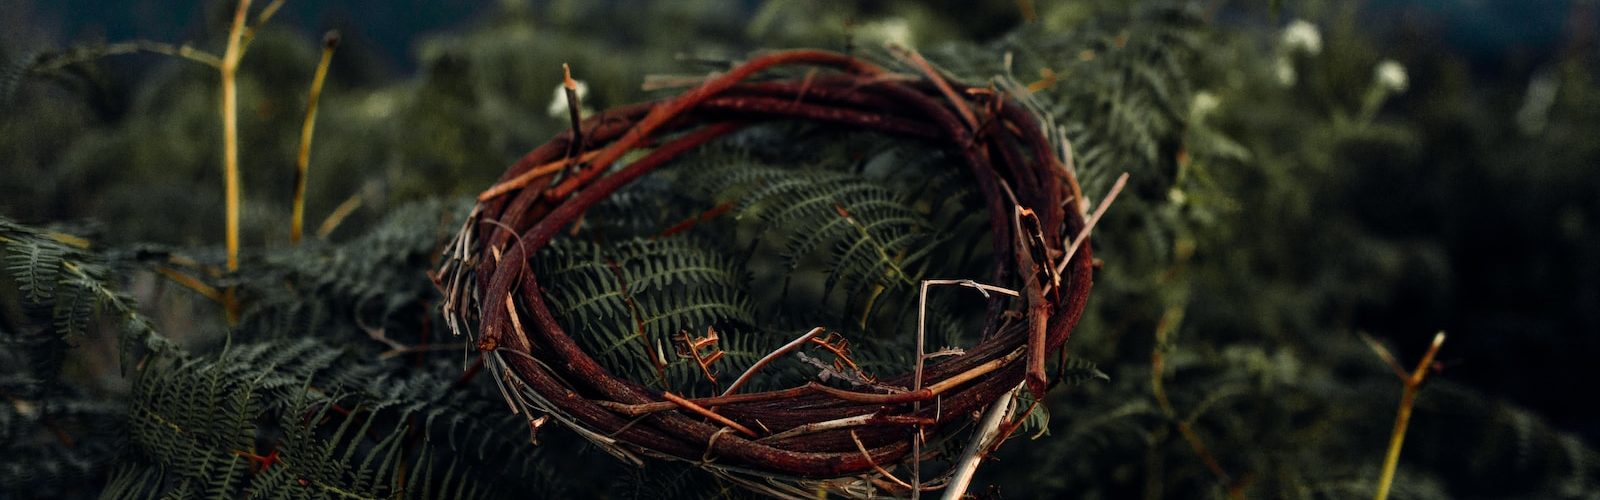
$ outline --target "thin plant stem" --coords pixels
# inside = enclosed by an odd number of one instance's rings
[[[1057,274],[1065,272],[1066,267],[1079,248],[1087,238],[1092,230],[1109,207],[1126,185],[1129,177],[1129,173],[1123,173],[1118,178],[1104,200],[1098,205],[1095,211],[1088,220],[1084,227],[1074,239],[1058,264],[1056,270]]]
[[[484,202],[526,186],[534,181],[563,170],[572,164],[586,162],[600,155],[605,150],[594,150],[583,153],[575,158],[569,157],[539,165],[512,179],[496,184],[478,195],[477,201]]]
[[[97,49],[74,51],[35,67],[32,72],[47,72],[108,56],[131,54],[143,52],[161,54],[185,59],[212,67],[220,69],[221,61],[216,55],[193,47],[187,44],[177,45],[168,43],[143,40],[136,40],[106,45]]]
[[[880,412],[876,412],[826,421],[803,424],[784,431],[761,438],[760,441],[774,441],[831,430],[870,425],[934,425],[938,422],[931,418],[902,415],[886,415]]]
[[[922,389],[924,363],[926,358],[925,343],[925,331],[926,299],[928,288],[935,285],[958,286],[972,287],[987,297],[990,291],[1001,293],[1014,297],[1021,296],[1017,291],[1000,287],[978,283],[969,279],[958,279],[954,280],[923,280],[920,287],[918,301],[918,316],[916,346],[916,363],[914,367],[913,391]],[[922,429],[918,426],[917,433],[913,438],[913,453],[912,457],[913,481],[918,487],[913,489],[911,498],[920,498],[921,482],[921,459]],[[918,402],[913,404],[913,413],[919,412],[922,405]]]
[[[563,89],[567,103],[571,125],[572,140],[568,149],[568,157],[574,156],[583,150],[584,141],[581,124],[582,122],[581,99],[579,95],[577,82],[572,78],[569,64],[562,63],[563,75]]]
[[[757,434],[751,429],[695,403],[669,392],[664,392],[662,395],[664,399],[673,403],[682,408],[710,419],[724,426],[732,429],[751,438],[757,437]]]
[[[1412,412],[1415,398],[1432,365],[1436,355],[1446,338],[1445,332],[1441,331],[1436,334],[1429,348],[1409,376],[1402,378],[1404,387],[1395,422],[1390,439],[1374,499],[1379,500],[1386,500],[1391,489],[1404,439]],[[1380,344],[1372,343],[1376,352],[1387,361],[1394,359]]]
[[[854,430],[850,430],[850,434],[860,453],[866,458],[868,462],[878,473],[892,481],[897,485],[912,490],[914,499],[920,488],[917,486],[913,486],[895,476],[889,471],[885,469],[874,460],[871,455]]]
[[[1168,343],[1169,334],[1181,323],[1184,312],[1183,307],[1170,307],[1164,313],[1158,324],[1156,332],[1156,344],[1151,353],[1151,387],[1152,393],[1164,415],[1173,421],[1181,435],[1208,469],[1232,491],[1235,485],[1231,477],[1222,466],[1220,462],[1205,444],[1203,440],[1187,421],[1179,418],[1164,388],[1165,353],[1163,351]]]
[[[240,39],[241,51],[246,50],[254,40],[260,27],[264,25],[275,15],[287,0],[273,0],[262,9],[257,15],[254,24],[245,26],[244,25]]]
[[[333,53],[339,42],[339,35],[337,31],[330,31],[324,38],[323,48],[321,58],[314,74],[309,92],[306,112],[301,131],[299,151],[294,179],[294,190],[291,221],[291,243],[297,244],[301,241],[304,213],[304,201],[312,142],[319,101]]]
[[[338,205],[334,210],[318,227],[317,234],[318,238],[326,238],[350,215],[363,204],[363,198],[359,192],[352,195]]]
[[[219,68],[222,95],[221,112],[223,124],[225,192],[227,270],[234,271],[238,269],[239,233],[238,221],[240,197],[238,165],[237,92],[236,74],[242,54],[241,39],[248,10],[251,0],[239,0],[229,34],[228,43]]]
[[[733,394],[744,385],[762,368],[776,359],[804,345],[808,340],[825,331],[824,327],[816,327],[792,341],[765,356],[752,365],[725,390],[721,395],[726,396]]]
[[[157,267],[156,271],[163,276],[180,285],[191,290],[204,297],[218,303],[225,303],[225,297],[224,293],[219,291],[215,288],[210,286],[191,276],[182,273],[167,267]]]
[[[241,40],[245,25],[245,20],[251,0],[239,0],[229,34],[228,43],[219,67],[221,91],[221,112],[223,124],[223,140],[226,232],[225,237],[227,270],[231,272],[238,270],[239,236],[239,217],[240,193],[238,163],[237,88],[236,74],[243,51]],[[230,325],[237,322],[239,315],[239,307],[233,286],[225,289],[223,302],[226,318]]]

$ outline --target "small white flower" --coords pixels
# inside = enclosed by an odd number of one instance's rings
[[[390,93],[382,92],[374,92],[362,100],[359,105],[359,109],[366,114],[374,118],[385,118],[390,116],[397,107],[395,96]]]
[[[1191,115],[1196,119],[1206,116],[1220,107],[1221,101],[1219,97],[1214,94],[1207,91],[1200,91],[1195,94],[1191,102]]]
[[[557,84],[554,91],[553,98],[549,106],[547,111],[550,116],[560,118],[568,117],[569,109],[563,84]],[[588,86],[583,80],[575,80],[576,84],[576,92],[580,101],[586,98],[588,93]],[[587,114],[587,108],[583,110]]]
[[[1292,53],[1302,51],[1311,55],[1319,54],[1322,48],[1322,40],[1319,29],[1311,23],[1302,19],[1297,19],[1289,24],[1281,34],[1281,42],[1288,52]]]
[[[1297,80],[1297,73],[1291,60],[1286,57],[1281,57],[1276,61],[1275,68],[1275,72],[1280,84],[1286,87],[1293,86]]]
[[[1377,85],[1382,88],[1389,91],[1398,93],[1406,90],[1408,86],[1408,76],[1404,67],[1396,61],[1385,59],[1378,64],[1375,69],[1374,78]]]
[[[890,18],[868,23],[859,27],[856,32],[857,36],[870,43],[875,42],[879,44],[890,44],[902,47],[914,47],[911,24],[905,18]]]

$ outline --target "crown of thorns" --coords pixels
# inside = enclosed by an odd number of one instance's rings
[[[937,488],[962,479],[953,471],[924,482],[919,474],[923,443],[929,436],[960,431],[979,412],[1003,413],[1013,391],[1029,390],[1038,401],[1050,384],[1045,369],[1047,357],[1063,347],[1085,307],[1092,276],[1090,248],[1084,244],[1090,225],[1064,142],[1026,103],[1026,91],[1012,86],[974,87],[946,80],[914,51],[900,56],[917,74],[896,73],[850,56],[812,49],[759,55],[672,98],[618,107],[578,121],[578,105],[571,106],[575,127],[523,156],[480,199],[468,221],[445,252],[438,275],[451,328],[474,336],[485,363],[515,411],[526,412],[534,429],[552,416],[616,456],[640,463],[640,455],[690,461],[769,494],[813,495],[819,485],[840,492]],[[985,201],[995,252],[990,284],[1016,283],[1015,290],[966,280],[926,281],[921,285],[965,285],[1013,296],[1009,301],[991,301],[986,320],[988,336],[962,353],[927,365],[920,337],[915,366],[868,389],[848,390],[815,383],[764,392],[737,392],[738,382],[721,396],[689,399],[610,374],[557,324],[528,258],[591,207],[630,182],[709,141],[751,125],[772,120],[808,121],[873,130],[916,140],[953,152],[972,174]],[[990,423],[988,432],[974,432],[967,448],[984,453],[1017,427]],[[811,67],[802,77],[752,79],[779,67]],[[752,366],[743,378],[817,334],[813,331]],[[885,469],[904,462],[914,471],[908,482]],[[614,166],[629,151],[648,148],[648,153],[626,165]]]

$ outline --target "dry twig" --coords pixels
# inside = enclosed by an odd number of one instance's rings
[[[1446,338],[1445,332],[1441,331],[1436,334],[1429,348],[1413,370],[1409,374],[1405,374],[1391,354],[1380,344],[1367,338],[1374,351],[1392,367],[1399,370],[1399,375],[1404,387],[1398,409],[1394,427],[1392,431],[1374,498],[1376,500],[1386,500],[1391,489],[1404,439],[1412,412],[1415,398],[1429,371],[1436,355]]]
[[[821,327],[816,327],[792,341],[768,354],[753,364],[722,393],[723,396],[731,395],[748,382],[750,378],[762,368],[778,358],[804,345],[811,339],[826,330]]]
[[[968,443],[952,470],[951,478],[947,484],[943,498],[945,500],[958,500],[964,496],[969,486],[971,478],[976,471],[983,457],[1003,436],[999,431],[1005,415],[1010,412],[1015,400],[1014,395],[1025,387],[1020,384],[1005,396],[991,404],[974,432],[974,436]]]
[[[340,39],[338,31],[330,31],[324,36],[322,55],[315,71],[308,96],[308,101],[301,132],[299,151],[294,179],[294,193],[292,202],[291,231],[290,239],[292,244],[297,244],[301,241],[304,212],[304,198],[306,187],[312,140],[320,97],[334,50],[338,45]]]

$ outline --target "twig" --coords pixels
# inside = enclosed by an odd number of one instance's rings
[[[1050,306],[1045,297],[1045,284],[1040,281],[1041,268],[1052,269],[1048,260],[1048,247],[1044,245],[1042,231],[1032,210],[1019,204],[1008,185],[1002,183],[1013,202],[1013,237],[1017,240],[1012,248],[1019,273],[1023,275],[1024,313],[1027,321],[1026,344],[1029,353],[1024,377],[1035,398],[1042,398],[1048,388],[1048,381],[1044,363]],[[1022,224],[1025,216],[1035,222],[1025,233]]]
[[[167,267],[157,267],[155,271],[176,283],[190,289],[204,297],[220,304],[225,304],[225,297],[224,293],[211,286],[210,286],[191,276],[182,273]]]
[[[809,340],[826,330],[822,327],[816,327],[801,336],[763,357],[751,366],[728,387],[721,395],[726,396],[731,395],[748,382],[749,379],[763,367],[780,357],[804,345]]]
[[[921,389],[925,358],[925,331],[926,299],[927,291],[930,286],[947,285],[966,286],[976,289],[987,298],[990,291],[1004,294],[1014,297],[1020,296],[1018,291],[979,283],[969,279],[959,279],[957,280],[923,280],[919,292],[917,333],[916,342],[916,361],[913,378],[913,390]],[[922,436],[919,428],[918,433],[913,442],[913,480],[920,485],[920,476],[921,448]],[[920,489],[913,489],[913,498],[920,496]],[[913,412],[920,411],[920,402],[914,405]]]
[[[788,389],[758,393],[739,394],[696,399],[693,403],[704,406],[715,406],[786,399],[814,393],[821,393],[846,401],[875,404],[903,404],[930,400],[951,389],[993,372],[1021,357],[1024,351],[1018,348],[1001,357],[988,361],[919,390],[887,393],[864,393],[835,388],[814,382]],[[656,402],[629,404],[600,400],[596,404],[618,413],[635,416],[675,409],[677,405],[671,402]]]
[[[351,214],[363,204],[363,199],[360,193],[352,194],[352,195],[338,205],[334,210],[323,222],[319,227],[316,235],[320,238],[326,238]]]
[[[967,105],[967,101],[959,96],[948,83],[919,52],[911,48],[890,45],[890,49],[921,71],[940,91],[948,99],[964,121],[975,134],[979,128],[979,122],[975,115]]]
[[[1071,142],[1066,133],[1066,127],[1062,125],[1055,128],[1055,136],[1058,140],[1062,161],[1058,163],[1069,188],[1069,196],[1066,201],[1073,202],[1080,214],[1088,212],[1087,202],[1084,198],[1081,186],[1077,178],[1076,159]]]
[[[1406,381],[1410,378],[1410,374],[1386,348],[1375,339],[1365,333],[1358,332],[1358,336],[1376,353],[1402,382]]]
[[[604,153],[595,159],[591,167],[556,186],[548,193],[547,198],[553,200],[565,199],[580,188],[601,175],[612,164],[642,141],[685,111],[727,89],[753,74],[770,66],[807,61],[817,64],[828,64],[865,76],[872,76],[883,73],[880,68],[857,60],[817,51],[796,50],[781,52],[755,58],[734,69],[652,109],[635,123],[629,133],[619,138],[603,149]],[[719,136],[728,130],[713,130],[711,136]]]
[[[908,425],[933,425],[938,422],[931,418],[900,415],[884,415],[876,412],[826,421],[806,423],[781,432],[764,437],[759,441],[772,441],[831,430],[860,426],[885,424]]]
[[[873,418],[879,416],[876,412],[820,422],[814,422],[803,424],[787,430],[762,438],[761,441],[773,441],[830,430],[865,425]]]
[[[731,428],[749,437],[757,437],[757,434],[752,430],[734,421],[712,411],[691,401],[678,396],[670,392],[663,392],[663,398],[677,405],[682,408],[686,409],[717,422],[729,428]]]
[[[577,83],[571,76],[570,66],[564,62],[562,66],[563,74],[563,88],[568,107],[571,124],[572,138],[568,150],[568,157],[573,156],[583,150],[584,140],[581,127],[582,120],[581,103]]]
[[[586,152],[576,158],[565,158],[537,166],[512,179],[496,184],[478,195],[478,202],[487,201],[507,193],[521,188],[536,180],[563,170],[572,164],[587,162],[600,155],[605,150],[601,149]]]
[[[992,360],[976,366],[969,370],[952,376],[923,388],[910,391],[886,394],[876,393],[863,393],[839,389],[815,383],[806,386],[818,392],[823,392],[843,400],[862,403],[889,404],[899,404],[926,401],[955,387],[997,370],[1006,364],[1019,358],[1025,352],[1019,349],[1003,357]]]
[[[953,468],[953,473],[942,498],[946,500],[960,500],[967,490],[972,477],[981,462],[982,457],[989,448],[989,441],[997,439],[1003,416],[1009,413],[1015,399],[1013,395],[1026,385],[1020,383],[1017,387],[990,405],[974,434],[963,451],[961,457]]]
[[[526,334],[519,316],[517,312],[514,300],[509,294],[504,301],[504,306],[507,311],[515,332],[519,338],[526,338]]]
[[[219,69],[221,65],[221,59],[214,54],[193,47],[187,44],[180,45],[144,40],[136,40],[106,45],[96,50],[90,49],[74,50],[34,67],[31,72],[46,72],[58,70],[64,67],[108,56],[130,54],[142,52],[161,54],[185,59]]]
[[[869,452],[856,434],[853,429],[850,434],[858,449],[867,460],[873,469],[899,486],[909,489],[915,494],[919,489],[900,479],[879,465],[871,456]]]
[[[1057,266],[1057,274],[1065,271],[1066,267],[1079,248],[1087,238],[1089,234],[1124,187],[1129,177],[1129,173],[1123,173],[1118,179],[1108,193],[1106,197],[1097,207],[1095,211],[1090,217],[1083,228],[1073,240]]]
[[[1374,496],[1374,500],[1386,500],[1392,485],[1404,439],[1412,412],[1415,397],[1427,375],[1435,357],[1446,338],[1446,333],[1442,331],[1437,333],[1428,349],[1413,371],[1407,376],[1401,376],[1404,387],[1396,418],[1376,492]],[[1374,350],[1387,361],[1394,359],[1383,347],[1373,342]]]
[[[254,39],[258,30],[276,14],[286,1],[284,0],[274,0],[266,6],[262,10],[257,16],[254,24],[245,28],[243,34],[241,41],[241,46],[247,48]]]
[[[301,241],[304,211],[304,201],[313,135],[319,100],[334,50],[337,48],[340,39],[338,31],[330,31],[324,36],[322,55],[314,74],[309,93],[306,112],[301,131],[299,152],[294,179],[294,190],[291,223],[291,243],[297,244]]]
[[[713,326],[708,326],[705,337],[695,338],[686,330],[675,336],[673,340],[678,344],[678,356],[691,358],[698,366],[707,380],[712,384],[714,388],[718,386],[716,374],[712,367],[714,363],[724,357],[726,353],[716,347],[720,337]],[[702,355],[701,351],[709,348],[711,353]],[[661,348],[657,344],[658,361],[661,352]],[[626,285],[623,290],[626,294]]]

